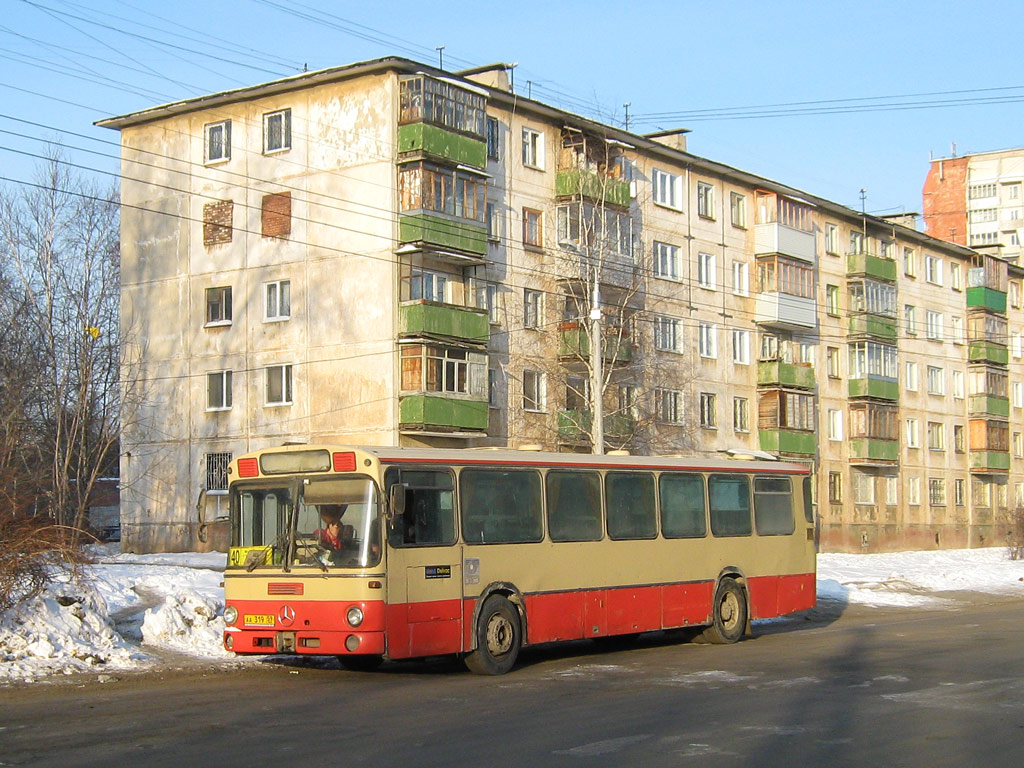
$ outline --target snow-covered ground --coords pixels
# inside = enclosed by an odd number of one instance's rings
[[[75,582],[59,578],[40,596],[0,615],[0,685],[46,680],[58,675],[92,672],[101,681],[115,680],[117,672],[155,668],[185,656],[193,664],[231,664],[239,661],[221,647],[224,554],[127,555],[118,553],[115,544],[95,549],[96,562],[87,568],[85,578]],[[1024,561],[1010,561],[1004,548],[867,555],[822,554],[818,559],[818,600],[884,606],[942,607],[951,597],[943,593],[962,591],[1024,597]]]

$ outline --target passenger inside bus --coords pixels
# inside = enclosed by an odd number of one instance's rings
[[[319,513],[323,522],[323,527],[317,529],[314,533],[321,545],[330,550],[341,550],[354,543],[354,528],[350,525],[342,525],[341,518],[345,511],[347,505],[335,504],[325,504],[319,506]]]

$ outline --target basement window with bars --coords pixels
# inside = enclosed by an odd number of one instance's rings
[[[206,464],[206,483],[205,488],[208,493],[226,493],[228,489],[228,468],[233,455],[229,452],[219,452],[205,454]]]

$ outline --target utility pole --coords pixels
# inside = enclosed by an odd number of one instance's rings
[[[624,102],[625,113],[624,128],[628,132],[630,128],[630,120],[629,109],[631,105],[631,102]]]
[[[439,55],[439,64],[438,68],[443,70],[443,51],[446,46],[442,45],[440,46],[435,46],[435,50],[437,50]]]
[[[590,396],[592,407],[592,453],[597,455],[604,454],[603,393],[603,334],[599,276],[599,261],[593,264],[593,279],[590,314],[589,353],[591,374],[590,389]]]

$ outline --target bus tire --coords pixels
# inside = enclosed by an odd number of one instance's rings
[[[464,661],[468,669],[475,674],[488,675],[501,675],[511,670],[515,663],[521,646],[521,626],[517,609],[503,595],[491,595],[483,604],[478,617],[476,627],[476,648],[465,656]]]
[[[716,644],[727,644],[734,643],[741,639],[745,633],[747,621],[747,604],[743,588],[733,578],[723,578],[716,591],[713,607],[713,623],[702,632],[701,639],[706,642]]]
[[[382,663],[384,658],[380,655],[370,654],[361,654],[357,655],[338,655],[340,665],[345,669],[349,671],[361,671],[366,672],[376,670]]]

